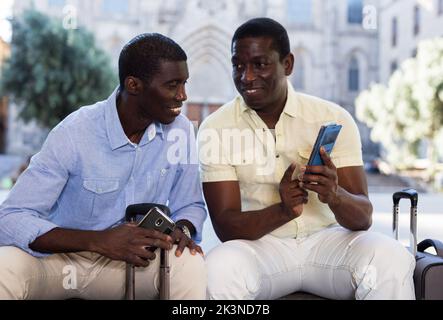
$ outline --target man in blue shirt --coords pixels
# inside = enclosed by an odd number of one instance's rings
[[[152,246],[171,250],[171,299],[204,299],[206,295],[206,274],[202,250],[194,241],[200,241],[206,213],[198,174],[193,127],[189,120],[180,114],[182,103],[186,100],[185,85],[188,78],[187,59],[185,52],[173,40],[158,34],[143,34],[130,41],[122,50],[119,61],[120,87],[106,100],[80,109],[69,116],[51,131],[40,152],[33,157],[27,170],[21,175],[6,201],[0,207],[0,299],[63,299],[76,297],[87,299],[120,299],[124,297],[125,279],[125,262],[136,265],[136,298],[155,299],[158,295],[159,251],[153,252],[146,249]],[[151,202],[167,204],[178,227],[170,236],[124,223],[125,208],[130,204]]]

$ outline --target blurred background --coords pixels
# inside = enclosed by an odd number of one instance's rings
[[[392,192],[414,186],[421,194],[419,213],[419,238],[435,236],[443,239],[443,155],[440,145],[443,141],[443,0],[181,0],[1,0],[0,6],[0,136],[0,200],[5,197],[30,157],[38,151],[51,128],[78,107],[106,98],[117,84],[117,63],[119,53],[125,43],[138,34],[146,32],[159,32],[176,40],[187,51],[190,76],[187,88],[188,100],[183,111],[191,120],[198,123],[237,94],[231,78],[230,44],[235,28],[248,19],[261,16],[273,17],[287,28],[296,60],[294,73],[290,79],[296,89],[337,103],[353,115],[359,126],[370,193],[375,209],[374,229],[388,233],[390,228]]]

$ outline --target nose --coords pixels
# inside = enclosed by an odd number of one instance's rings
[[[185,91],[185,86],[183,85],[184,86],[180,86],[178,90],[175,98],[177,99],[175,100],[182,102],[187,100],[186,89]]]
[[[248,65],[247,65],[244,70],[241,76],[241,81],[245,83],[251,82],[255,80],[256,76],[252,66]]]

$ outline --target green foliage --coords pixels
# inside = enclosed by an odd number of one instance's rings
[[[117,84],[117,77],[110,67],[109,59],[104,52],[96,47],[93,35],[84,29],[67,30],[63,28],[61,20],[50,18],[36,11],[28,10],[20,17],[13,20],[13,34],[11,46],[11,57],[5,64],[2,77],[1,90],[4,94],[9,94],[15,103],[22,107],[20,117],[27,121],[35,119],[41,126],[51,128],[79,107],[93,103],[106,98]]]
[[[417,58],[406,60],[402,65],[392,76],[387,87],[379,84],[372,85],[370,89],[361,93],[356,102],[357,117],[373,129],[371,135],[372,141],[381,142],[384,147],[387,159],[390,164],[399,169],[412,165],[418,156],[420,142],[424,141],[428,142],[428,157],[434,164],[437,160],[437,142],[443,134],[443,38],[438,38],[433,40],[424,41],[419,46]]]

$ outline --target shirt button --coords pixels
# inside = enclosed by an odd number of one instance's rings
[[[280,158],[280,155],[278,154],[277,153],[276,158]]]
[[[166,173],[166,169],[162,169],[161,172],[161,176],[164,176]]]

